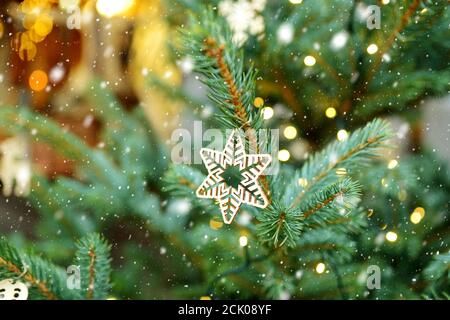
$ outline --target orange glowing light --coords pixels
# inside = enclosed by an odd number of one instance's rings
[[[45,89],[48,83],[48,77],[47,75],[44,71],[40,70],[36,70],[34,71],[33,71],[29,78],[29,85],[32,90],[37,92],[41,91]]]

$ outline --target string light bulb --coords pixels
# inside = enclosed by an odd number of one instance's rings
[[[296,4],[300,4],[304,1],[302,0],[288,0],[291,2],[289,3]]]
[[[317,264],[315,268],[315,270],[318,274],[322,274],[325,271],[326,267],[324,263],[321,262]]]
[[[412,213],[410,216],[410,221],[414,224],[418,224],[424,218],[425,214],[425,210],[421,207],[417,207]]]
[[[290,158],[290,153],[289,151],[285,149],[281,149],[280,151],[279,149],[278,155],[278,159],[283,162],[285,162],[289,160]]]
[[[386,234],[386,240],[388,240],[390,242],[395,242],[397,240],[398,236],[396,232],[392,231],[388,231]]]
[[[422,219],[422,218],[419,212],[414,211],[410,216],[410,221],[414,224],[419,224]]]
[[[102,15],[108,18],[112,17],[126,14],[135,4],[135,0],[117,0],[113,1],[107,0],[97,0],[96,7],[97,11]]]
[[[260,107],[264,106],[264,99],[260,97],[257,97],[255,98],[253,103],[256,108],[260,108]]]
[[[273,117],[274,113],[274,112],[273,108],[269,107],[264,107],[262,110],[262,114],[264,119],[267,120],[271,119]]]
[[[348,132],[344,129],[342,129],[337,132],[337,137],[338,141],[344,141],[348,139]]]
[[[239,238],[239,243],[241,247],[246,247],[248,244],[248,240],[247,236],[244,236],[244,235]]]
[[[41,91],[45,89],[48,83],[48,77],[46,73],[44,71],[40,70],[36,70],[31,73],[31,74],[29,78],[29,85],[32,90],[37,92]]]
[[[294,139],[297,135],[297,129],[293,126],[288,126],[284,129],[284,133],[283,131],[285,137],[290,140]]]
[[[367,49],[367,51],[370,55],[375,54],[378,50],[378,46],[375,44],[371,44],[367,47],[366,51]]]
[[[307,179],[303,178],[299,178],[298,180],[298,184],[304,188],[305,187],[309,184],[308,183]]]
[[[392,160],[390,160],[388,164],[388,169],[392,170],[393,169],[396,167],[397,167],[398,163],[398,161],[394,159]]]
[[[331,119],[336,117],[337,113],[336,109],[332,107],[330,107],[326,109],[325,113],[326,117]]]
[[[312,56],[309,55],[304,58],[304,64],[307,66],[314,66],[316,63],[316,58]]]

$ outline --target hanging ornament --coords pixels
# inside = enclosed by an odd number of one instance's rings
[[[18,280],[12,279],[5,279],[0,281],[0,300],[27,300],[28,296],[28,287],[23,283]]]
[[[208,198],[217,200],[221,209],[223,220],[226,224],[231,224],[239,209],[242,204],[246,204],[261,208],[266,208],[270,202],[258,182],[259,177],[272,161],[271,154],[246,154],[243,141],[235,129],[229,138],[223,151],[222,152],[206,148],[202,148],[200,152],[201,157],[208,171],[208,175],[196,191],[198,198]]]
[[[0,179],[3,185],[3,194],[6,196],[10,196],[13,192],[17,196],[26,196],[29,194],[31,181],[31,163],[28,154],[28,144],[24,136],[16,136],[0,142],[0,152],[1,156],[0,163]]]

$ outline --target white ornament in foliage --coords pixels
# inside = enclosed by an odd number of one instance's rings
[[[282,44],[286,45],[291,43],[293,39],[294,35],[294,28],[292,24],[290,23],[282,23],[279,27],[277,31],[277,39],[280,44]]]
[[[214,199],[218,201],[222,213],[223,219],[226,224],[230,224],[233,220],[242,204],[246,204],[260,208],[265,208],[269,205],[269,201],[264,191],[257,180],[271,162],[272,159],[270,154],[246,154],[244,143],[242,139],[237,131],[233,131],[227,142],[224,151],[217,151],[212,149],[202,148],[200,152],[201,157],[208,171],[208,175],[196,191],[196,195],[200,198]]]
[[[28,296],[28,287],[23,283],[17,280],[11,279],[6,279],[1,281],[0,282],[0,300],[27,300]]]
[[[28,144],[24,136],[17,136],[16,137],[10,138],[0,143],[0,152],[1,156],[0,165],[0,179],[3,185],[3,194],[6,196],[10,196],[13,192],[17,196],[27,196],[30,190],[31,176],[31,163],[28,152]]]

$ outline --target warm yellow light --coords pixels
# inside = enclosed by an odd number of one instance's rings
[[[424,219],[425,213],[425,211],[423,207],[418,207],[414,209],[414,211],[419,213],[422,219],[423,217]]]
[[[264,104],[264,99],[260,97],[257,97],[255,98],[253,103],[256,108],[259,108],[263,106]]]
[[[80,0],[59,0],[59,7],[64,10],[69,10],[75,7],[75,8],[79,7],[80,3]]]
[[[395,242],[397,239],[398,238],[397,233],[393,232],[394,231],[389,231],[388,233],[387,231],[385,238],[386,236],[386,240],[388,240],[390,242]]]
[[[52,31],[53,27],[53,19],[48,15],[39,15],[33,26],[33,31],[39,36],[44,37],[46,36]]]
[[[280,150],[279,150],[278,154],[278,158],[279,160],[284,162],[289,160],[290,158],[290,154],[288,150],[284,149]]]
[[[309,184],[308,183],[307,179],[303,178],[299,178],[298,180],[298,184],[304,188],[305,187]]]
[[[343,176],[347,174],[347,172],[346,168],[339,168],[336,170],[336,174],[342,176]]]
[[[332,107],[330,107],[326,109],[325,114],[327,118],[332,118],[336,117],[337,113],[336,109]]]
[[[410,216],[410,220],[413,224],[417,224],[422,220],[422,216],[421,216],[420,212],[414,211]]]
[[[270,107],[264,107],[262,110],[262,114],[264,119],[267,120],[272,118],[274,114],[274,110]]]
[[[378,46],[375,44],[370,44],[367,48],[367,52],[372,55],[373,54],[375,54],[378,50]]]
[[[212,300],[210,296],[203,296],[199,298],[201,299],[199,300]]]
[[[314,66],[316,62],[316,59],[312,56],[309,55],[304,58],[304,64],[307,66]]]
[[[348,136],[348,132],[344,129],[342,129],[337,132],[337,138],[339,141],[343,141],[347,140]]]
[[[415,224],[417,224],[423,219],[425,215],[425,211],[424,208],[420,207],[416,207],[413,212],[410,216],[410,221]]]
[[[386,5],[390,3],[390,0],[382,0],[382,4]]]
[[[96,7],[97,11],[102,15],[109,18],[116,16],[118,16],[124,14],[134,6],[135,2],[135,0],[97,0]]]
[[[248,238],[245,236],[241,236],[239,239],[239,243],[241,247],[244,247],[248,245]]]
[[[287,126],[284,130],[284,136],[288,139],[294,139],[297,135],[297,129],[295,127],[291,126]]]
[[[397,167],[398,163],[398,161],[394,159],[392,160],[390,160],[388,164],[388,169],[395,169],[393,168]]]
[[[315,269],[318,274],[322,274],[325,270],[325,264],[321,262],[317,264]]]
[[[303,1],[304,0],[288,0],[293,4],[301,4]]]
[[[221,221],[216,220],[212,219],[210,221],[210,226],[213,230],[217,230],[223,227],[223,222]]]

